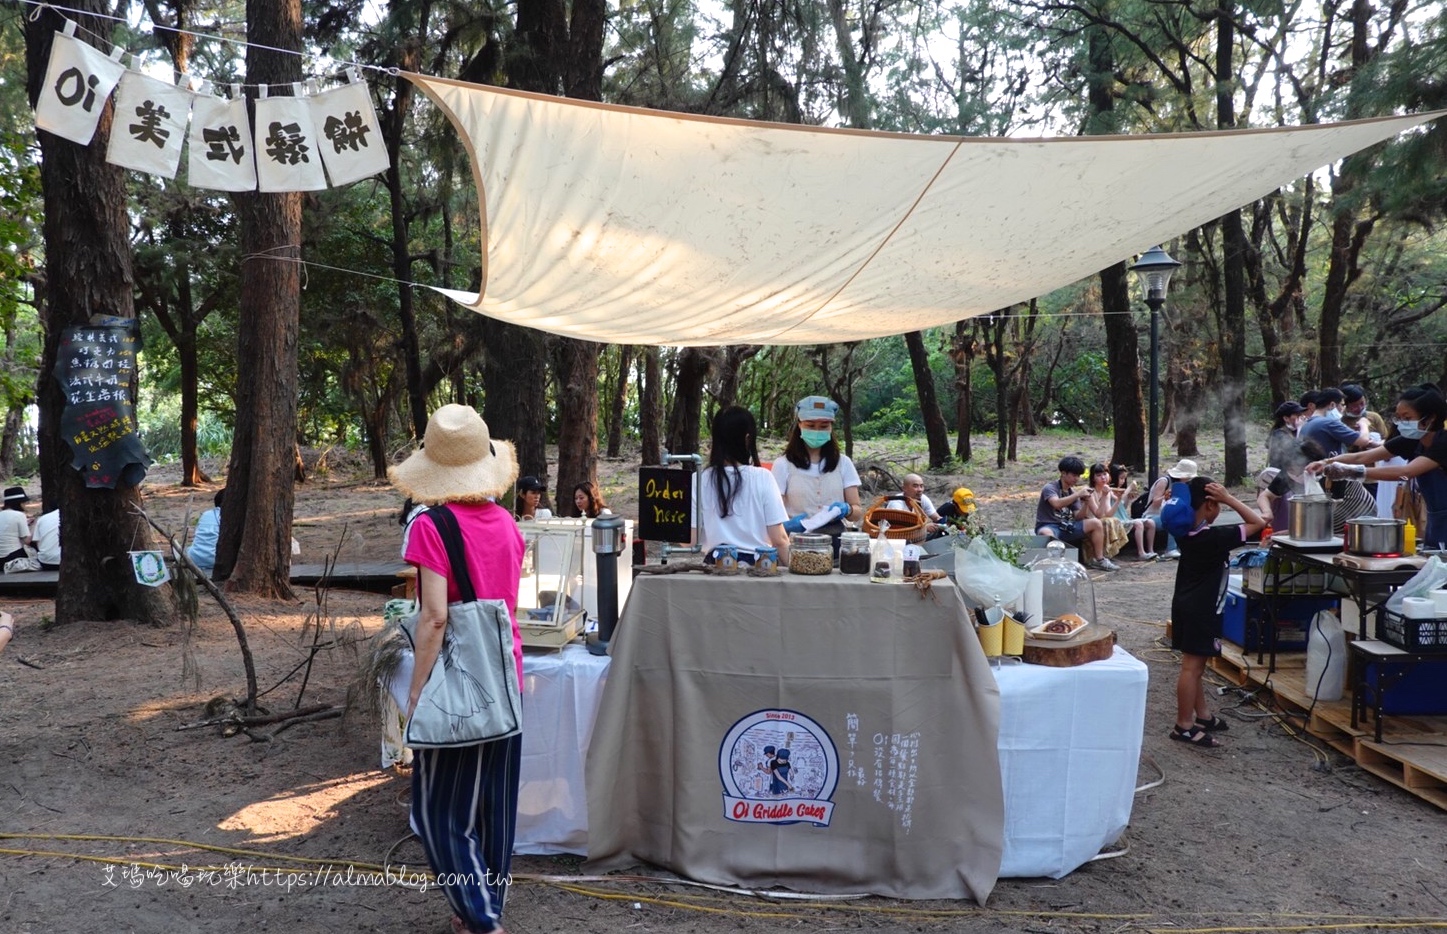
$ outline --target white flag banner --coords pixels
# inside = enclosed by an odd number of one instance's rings
[[[192,92],[135,71],[128,71],[121,80],[115,99],[115,113],[106,160],[117,165],[170,179],[175,177],[186,135],[186,128],[191,110]]]
[[[189,141],[188,182],[191,186],[226,191],[254,191],[258,185],[247,108],[245,99],[227,100],[217,97],[201,96],[195,99]]]
[[[59,32],[55,35],[44,83],[37,101],[35,121],[37,127],[81,145],[88,145],[93,139],[99,118],[109,96],[125,72],[125,67],[93,47],[69,36],[75,24],[68,21],[65,33]]]
[[[328,186],[317,146],[317,137],[307,100],[299,96],[291,97],[264,97],[255,101],[255,138],[258,149],[256,161],[259,191],[270,192],[321,190]]]
[[[331,185],[339,187],[388,170],[389,160],[367,85],[356,81],[308,98],[314,125],[320,132],[318,145]]]

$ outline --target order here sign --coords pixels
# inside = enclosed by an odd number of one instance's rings
[[[638,538],[646,540],[679,543],[688,543],[693,533],[693,494],[695,473],[683,469],[663,467],[644,467],[639,469],[639,507]]]

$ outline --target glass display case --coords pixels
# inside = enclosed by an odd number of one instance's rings
[[[583,630],[586,614],[582,599],[583,577],[585,562],[584,522],[580,520],[550,520],[520,521],[519,528],[524,537],[525,547],[518,597],[517,616],[525,645],[535,644],[556,645],[570,640]]]
[[[525,646],[559,646],[581,634],[588,620],[598,616],[597,580],[597,557],[591,546],[591,519],[550,518],[542,520],[525,520],[518,523],[526,543],[519,593],[518,620]],[[617,557],[618,608],[625,604],[631,587],[631,546],[634,530],[633,520],[625,520],[624,545]],[[561,613],[558,606],[558,595],[563,597]]]

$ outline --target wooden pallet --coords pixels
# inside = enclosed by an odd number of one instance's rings
[[[1268,687],[1281,707],[1306,716],[1306,731],[1355,761],[1362,769],[1447,810],[1447,716],[1385,715],[1383,722],[1383,740],[1379,743],[1373,740],[1375,725],[1369,718],[1354,728],[1351,724],[1351,696],[1349,690],[1340,701],[1318,701],[1314,703],[1305,685],[1305,653],[1277,654],[1277,670],[1268,677],[1265,664],[1257,665],[1254,652],[1247,652],[1232,643],[1222,642],[1223,654],[1211,661],[1212,669],[1240,687]]]

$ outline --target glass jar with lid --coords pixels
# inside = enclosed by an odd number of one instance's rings
[[[807,533],[791,533],[790,538],[790,554],[789,569],[792,574],[815,575],[829,575],[833,569],[833,553],[831,537],[827,534]]]
[[[1073,624],[1078,620],[1084,620],[1077,625],[1087,625],[1096,622],[1096,608],[1093,584],[1085,568],[1076,561],[1067,558],[1064,543],[1052,541],[1047,544],[1047,556],[1030,565],[1030,572],[1040,574],[1040,619],[1029,621],[1032,628],[1048,624],[1063,619]]]
[[[840,534],[839,569],[841,574],[867,575],[870,571],[870,556],[871,542],[867,533],[855,531],[847,531]]]

